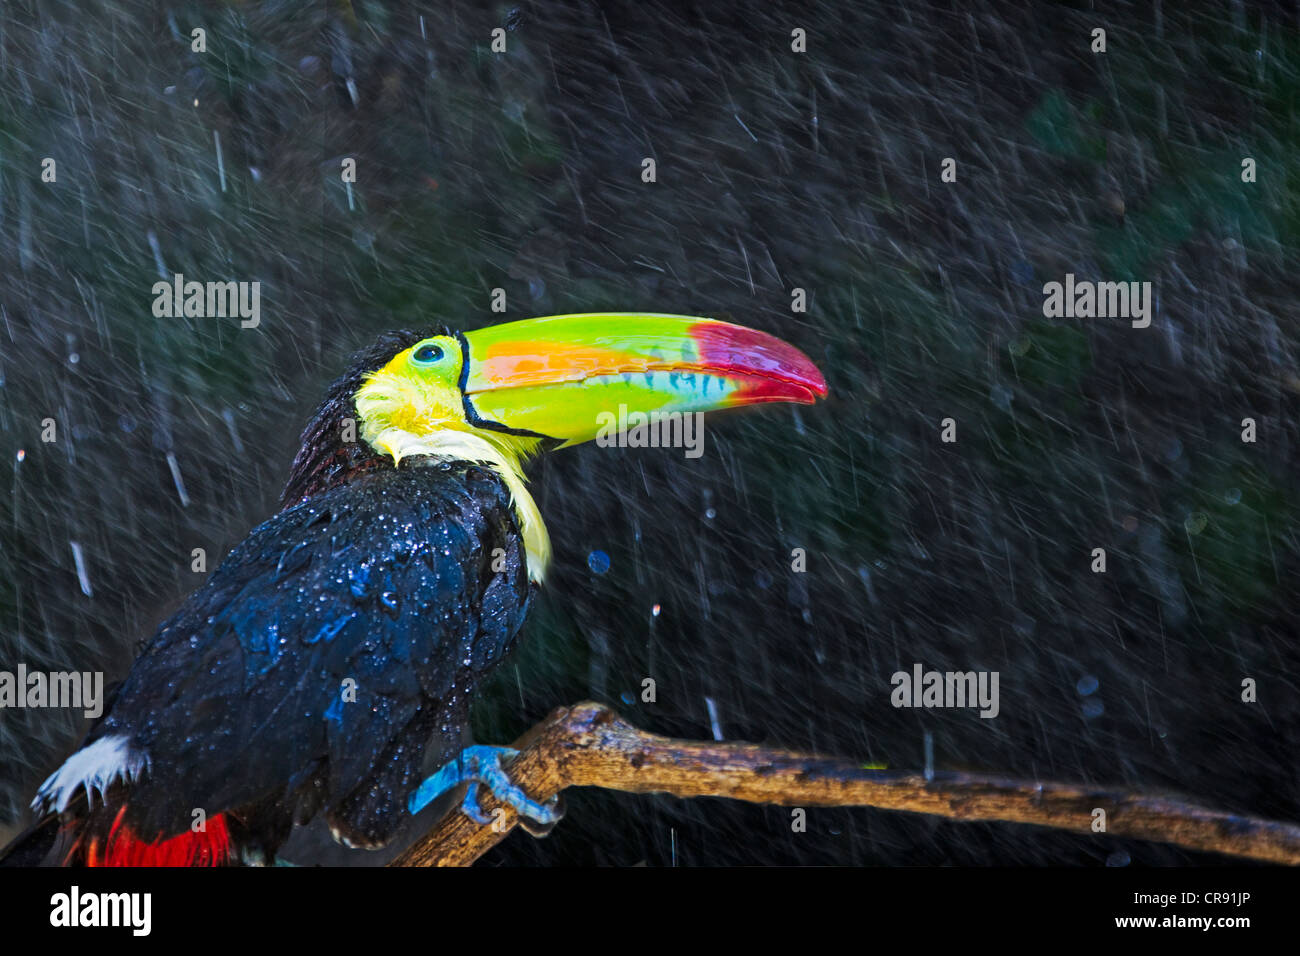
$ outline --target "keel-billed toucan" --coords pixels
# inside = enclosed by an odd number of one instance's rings
[[[550,557],[547,530],[525,484],[522,462],[536,451],[594,439],[611,412],[691,413],[764,402],[810,403],[827,392],[821,373],[801,352],[767,334],[709,319],[647,314],[593,314],[530,319],[465,333],[443,330],[388,333],[336,381],[305,431],[278,513],[251,533],[148,643],[84,742],[41,786],[33,804],[39,821],[4,853],[9,863],[204,864],[271,862],[294,826],[323,813],[336,839],[360,848],[384,846],[407,815],[450,788],[469,781],[465,812],[476,815],[475,788],[481,783],[543,826],[555,819],[554,807],[530,801],[501,771],[499,748],[463,746],[473,690],[510,650]],[[421,783],[424,764],[444,768]]]

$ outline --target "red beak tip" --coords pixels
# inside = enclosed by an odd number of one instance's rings
[[[823,375],[813,362],[797,348],[767,333],[707,318],[691,329],[705,364],[729,372],[755,372],[774,380],[765,387],[758,387],[754,391],[769,394],[771,400],[813,404],[818,397],[827,398],[828,389]]]
[[[808,390],[809,395],[805,403],[810,404],[814,403],[817,398],[825,399],[829,393],[828,386],[820,370],[809,360],[805,357],[801,356],[804,360],[797,369],[792,370],[791,378],[792,382],[799,385]]]

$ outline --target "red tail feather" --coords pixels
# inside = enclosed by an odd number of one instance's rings
[[[173,837],[149,843],[139,838],[128,828],[123,825],[124,805],[116,817],[106,840],[92,838],[86,850],[86,865],[99,867],[130,866],[184,867],[189,866],[221,866],[228,863],[231,851],[229,830],[223,815],[219,814],[209,819],[204,830],[200,832],[187,831]]]

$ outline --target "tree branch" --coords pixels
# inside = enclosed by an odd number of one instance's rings
[[[594,786],[634,793],[664,792],[680,797],[710,796],[786,806],[862,806],[930,814],[951,819],[1026,823],[1091,834],[1094,807],[1106,810],[1106,833],[1276,863],[1300,864],[1300,826],[1219,812],[1173,797],[1091,788],[1073,784],[1033,782],[980,774],[936,773],[931,780],[910,772],[863,769],[850,761],[790,752],[750,744],[682,741],[642,732],[602,705],[586,702],[556,710],[513,745],[521,751],[507,767],[512,779],[535,799],[545,800],[571,786]],[[482,791],[481,806],[496,822],[481,827],[457,810],[448,814],[428,833],[389,866],[451,866],[471,864],[500,841],[519,823],[516,813]]]

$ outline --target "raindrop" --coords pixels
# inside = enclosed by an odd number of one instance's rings
[[[1036,620],[1032,617],[1017,609],[1012,622],[1013,629],[1022,637],[1031,637],[1035,631],[1036,627]]]
[[[755,582],[758,587],[765,590],[771,586],[772,582],[772,578],[770,574],[765,571],[761,570],[755,573]]]
[[[540,277],[531,277],[528,282],[529,293],[531,298],[535,301],[539,300],[546,294],[546,284]]]
[[[1181,457],[1183,452],[1183,447],[1181,441],[1175,437],[1165,451],[1165,458],[1169,461],[1175,461]]]
[[[68,362],[73,365],[78,364],[80,359],[79,353],[74,352],[68,355]]]
[[[1099,679],[1093,675],[1085,675],[1076,681],[1076,692],[1081,696],[1088,696],[1096,692],[1099,687]]]
[[[609,570],[611,563],[609,556],[603,551],[599,550],[594,550],[588,554],[587,560],[588,566],[592,572],[603,575]]]
[[[1224,501],[1230,505],[1237,505],[1241,500],[1242,496],[1242,492],[1240,488],[1234,487],[1227,490],[1224,495]]]
[[[705,510],[705,515],[706,519],[711,520],[716,517],[716,509],[711,507]]]
[[[631,706],[636,702],[631,692],[625,691],[620,694],[620,701],[625,705]]]
[[[176,456],[173,452],[168,451],[166,455],[167,462],[172,475],[173,481],[182,507],[188,507],[189,500]]]
[[[1128,866],[1131,861],[1131,857],[1127,852],[1120,850],[1109,855],[1106,862],[1106,867],[1123,867]]]
[[[1094,698],[1088,698],[1082,703],[1081,708],[1082,714],[1085,720],[1092,720],[1101,717],[1104,712],[1104,705],[1100,699]]]
[[[18,449],[16,454],[16,458],[17,462],[21,463],[25,460],[26,454],[25,449]]]
[[[75,541],[69,541],[73,554],[76,571],[82,593],[88,597],[93,597],[93,591],[89,579],[83,551],[80,544]]]
[[[1208,523],[1208,517],[1202,512],[1196,512],[1191,514],[1185,519],[1184,526],[1188,534],[1193,535],[1198,535],[1205,529]]]
[[[651,612],[652,616],[657,618],[661,612],[661,605],[657,603],[652,606]]]
[[[1001,384],[994,384],[990,390],[990,397],[994,405],[1000,410],[1005,412],[1010,411],[1012,402],[1014,396],[1011,389]]]

